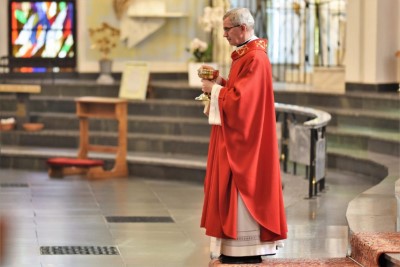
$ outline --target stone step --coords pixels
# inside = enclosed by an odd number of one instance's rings
[[[128,167],[130,176],[158,179],[178,180],[190,182],[203,183],[205,173],[206,161],[206,157],[202,156],[174,154],[160,153],[152,153],[128,152],[127,159]],[[38,170],[42,171],[47,169],[46,160],[51,157],[76,157],[77,153],[76,149],[55,148],[33,147],[7,146],[2,146],[2,152],[0,164],[1,168],[19,169]],[[95,159],[101,159],[105,161],[105,169],[111,169],[114,163],[114,155],[101,153],[90,153],[89,157]]]
[[[57,80],[54,84],[49,82],[40,84],[41,86],[41,96],[66,97],[93,96],[115,97],[119,96],[120,83],[117,79],[114,84],[108,85],[99,85],[91,80],[80,80],[76,83],[72,83],[69,81],[62,82]],[[183,79],[175,80],[156,79],[150,81],[149,86],[148,98],[173,99],[192,99],[201,93],[201,89],[197,87],[190,87],[188,81]],[[13,84],[26,83],[38,84],[38,82],[32,80],[20,81],[12,81]]]
[[[103,85],[99,86],[98,84],[89,81],[87,82],[81,82],[77,85],[71,84],[57,84],[56,86],[51,84],[42,84],[41,96],[45,96],[66,97],[93,96],[118,97],[119,93],[120,85],[118,81],[114,84],[110,85]],[[201,94],[201,89],[196,87],[190,87],[187,80],[155,80],[149,82],[149,91],[147,97],[149,99],[155,98],[160,99],[185,99],[189,100],[194,99],[197,95]]]
[[[44,84],[41,85],[41,91],[40,96],[50,96],[58,98],[70,97],[91,96],[116,97],[118,97],[119,93],[119,89],[120,85],[119,82],[111,85],[99,85],[92,81],[80,81],[76,83],[67,82],[69,83]]]
[[[361,149],[338,147],[333,148],[328,146],[328,168],[339,169],[345,171],[353,172],[365,175],[372,178],[376,183],[381,181],[393,172],[398,175],[399,168],[398,164],[399,160],[398,157],[394,156],[386,155],[378,153],[366,151]]]
[[[302,106],[313,107],[338,108],[347,110],[348,109],[370,110],[375,111],[379,110],[392,112],[400,114],[400,95],[397,93],[347,93],[343,94],[335,93],[326,93],[306,91],[280,89],[282,90],[275,90],[275,101],[280,103],[293,104]]]
[[[354,170],[359,172],[360,168],[344,164],[348,161],[357,166],[359,158],[355,156],[349,159],[349,150],[343,152],[338,150],[344,147],[351,147],[356,150],[383,152],[393,155],[398,155],[398,144],[393,146],[392,139],[381,137],[390,135],[394,136],[399,124],[399,96],[394,94],[361,94],[357,93],[345,94],[282,91],[275,92],[277,102],[315,107],[331,111],[333,117],[332,124],[328,125],[328,165],[333,166],[339,166],[343,163],[349,171]],[[199,88],[190,88],[186,81],[165,81],[157,80],[150,83],[152,89],[149,98],[145,101],[129,101],[129,130],[128,151],[147,152],[151,151],[156,153],[193,155],[206,156],[208,147],[208,137],[209,127],[202,112],[202,104],[192,99],[200,93]],[[92,95],[114,97],[118,96],[119,84],[108,86],[101,86],[91,83],[80,82],[76,84],[47,84],[42,86],[42,93],[31,97],[31,112],[45,121],[45,129],[40,132],[30,133],[21,131],[5,132],[1,134],[2,144],[24,146],[74,148],[78,148],[78,127],[75,111],[75,104],[74,99],[79,96]],[[113,145],[116,139],[116,123],[111,121],[95,121],[91,122],[94,136],[92,142]],[[0,108],[2,115],[15,113],[16,100],[13,94],[3,94]],[[370,131],[351,132],[343,131],[343,127],[348,125],[369,128]],[[380,166],[374,166],[373,174],[382,174]],[[361,167],[368,163],[361,158]],[[355,135],[360,135],[359,141]]]
[[[397,93],[377,93],[355,92],[338,93],[311,91],[304,91],[305,84],[300,86],[301,90],[297,89],[290,89],[296,85],[284,84],[274,84],[275,90],[275,101],[280,103],[295,104],[303,106],[314,106],[333,107],[346,109],[350,109],[389,110],[400,113],[400,95]],[[41,84],[42,90],[40,96],[44,97],[49,96],[61,98],[69,97],[90,96],[118,97],[120,85],[118,81],[112,85],[99,85],[90,80],[77,80],[75,84],[68,81],[56,81],[54,84],[50,83]],[[156,79],[149,82],[150,90],[147,101],[155,98],[160,99],[172,99],[191,100],[201,93],[200,88],[190,87],[187,80],[183,79],[174,80]],[[35,81],[14,80],[13,83],[21,82],[25,83],[30,82],[39,82]]]
[[[368,151],[394,156],[400,157],[400,132],[372,131],[368,128],[356,127],[336,127],[328,126],[327,131],[327,136],[328,148],[343,148],[359,150]]]
[[[138,148],[131,139],[141,139],[149,134],[148,139],[153,140],[161,135],[170,135],[170,137],[159,138],[167,140],[181,138],[184,144],[188,140],[202,143],[202,147],[207,147],[210,128],[205,119],[191,119],[165,118],[145,116],[130,116],[128,124],[129,139],[128,143],[134,149]],[[2,140],[7,143],[33,146],[42,145],[52,146],[48,144],[58,145],[58,139],[65,137],[63,143],[68,147],[76,147],[79,141],[78,140],[79,123],[75,115],[67,114],[43,114],[42,118],[39,113],[35,113],[41,122],[45,123],[45,129],[39,132],[30,132],[20,131],[4,132]],[[399,137],[399,133],[375,132],[371,132],[367,129],[353,128],[343,128],[328,126],[327,133],[328,147],[341,147],[376,152],[395,156],[399,156],[400,146]],[[90,121],[90,128],[93,132],[93,139],[98,139],[101,135],[103,138],[114,139],[117,131],[115,121],[107,120],[98,120],[94,119]],[[42,140],[41,136],[49,136],[45,141],[46,143],[41,142],[37,145],[34,140]],[[101,140],[108,143],[113,142],[102,139]],[[206,148],[201,148],[200,151],[206,151]],[[29,139],[29,143],[23,141]],[[196,139],[197,136],[203,139]]]
[[[345,126],[358,127],[362,127],[370,129],[371,133],[373,131],[383,132],[385,131],[398,133],[400,130],[400,113],[397,111],[389,111],[354,109],[342,109],[317,106],[314,108],[326,111],[332,115],[332,119],[329,125],[340,126],[340,127]]]
[[[144,133],[128,133],[127,147],[128,151],[164,153],[180,154],[204,156],[207,154],[208,148],[209,137],[193,136],[186,136]],[[79,131],[69,130],[44,130],[36,132],[28,132],[20,130],[14,130],[1,133],[1,143],[11,146],[30,147],[69,148],[77,148],[79,145]],[[117,138],[117,133],[92,131],[90,133],[90,143],[99,145],[116,146]]]
[[[161,99],[174,99],[191,100],[193,99],[202,93],[200,87],[190,87],[187,80],[170,81],[168,80],[161,80],[157,81],[150,82],[152,92],[151,95],[152,98]]]
[[[78,142],[77,134],[73,134],[76,135],[68,138],[65,135],[60,138],[55,138],[55,142],[44,142],[31,146],[29,144],[17,145],[7,142],[3,142],[2,153],[2,158],[0,165],[7,168],[14,168],[42,170],[45,168],[45,158],[54,157],[76,157],[78,144],[72,142]],[[175,148],[169,150],[165,149],[162,150],[151,147],[151,149],[131,149],[131,140],[128,144],[128,160],[133,159],[138,156],[145,157],[140,161],[144,170],[146,163],[150,163],[148,175],[156,177],[163,173],[157,173],[159,166],[154,167],[153,165],[162,164],[168,164],[163,161],[168,160],[169,168],[176,169],[183,168],[182,176],[184,172],[184,165],[180,160],[189,160],[192,165],[201,166],[205,166],[208,144],[209,143],[197,144],[198,149],[194,144],[190,144],[185,148],[190,150],[179,149]],[[369,159],[367,152],[360,150],[337,148],[328,148],[327,163],[328,168],[333,169],[362,174],[377,183],[388,175],[388,169],[384,163]],[[114,155],[107,154],[93,153],[96,158],[106,160],[106,166],[111,167],[111,160]],[[38,141],[45,139],[53,139],[54,134],[50,134],[45,138],[39,138]],[[396,157],[384,156],[382,154],[382,158],[391,159],[396,159]],[[27,139],[36,139],[31,136],[23,141],[30,141]],[[140,172],[140,176],[147,175]],[[179,146],[175,144],[169,144],[172,146]],[[297,166],[300,172],[301,166]],[[134,171],[135,176],[138,171]],[[49,144],[53,144],[52,148]],[[200,151],[192,151],[196,149]],[[101,143],[105,145],[108,143]]]
[[[183,120],[181,125],[190,124],[196,124],[202,121],[206,122],[204,114],[202,114],[202,104],[197,101],[187,100],[162,100],[155,99],[144,102],[129,102],[129,111],[130,121],[142,122],[136,129],[141,127],[148,128],[150,127],[143,125],[144,120],[149,120],[149,123],[154,122],[162,122],[150,117],[169,117],[164,120],[172,122],[166,127],[172,127],[171,123]],[[331,108],[315,107],[315,108],[328,111],[332,116],[332,120],[328,127],[332,125],[342,127],[359,127],[362,131],[366,130],[373,135],[375,131],[383,136],[390,135],[400,132],[400,115],[384,112],[376,112],[357,110],[340,110]],[[55,125],[61,126],[60,122],[56,123],[52,123],[50,119],[51,114],[59,114],[64,113],[75,114],[75,103],[73,98],[62,98],[54,100],[44,97],[33,98],[30,107],[32,115],[43,116],[37,112],[49,114],[49,122],[42,121],[51,128]],[[9,98],[1,103],[2,116],[14,116],[16,102],[14,98]],[[135,131],[135,126],[130,126],[132,130]],[[69,118],[73,121],[73,116]],[[109,124],[105,122],[103,124]]]
[[[210,133],[210,126],[205,116],[200,118],[180,117],[154,116],[134,115],[130,115],[127,122],[128,126],[128,133],[144,133],[157,134],[178,135],[182,136],[187,135],[208,137]],[[45,130],[79,130],[79,120],[75,114],[65,113],[32,112],[31,114],[37,122],[42,122],[45,126]],[[117,121],[113,120],[101,119],[94,118],[89,120],[89,128],[90,130],[106,132],[117,132]],[[2,117],[13,117],[16,115],[12,112],[3,112]]]
[[[186,100],[166,99],[150,99],[146,101],[130,101],[128,104],[128,115],[166,116],[175,117],[191,117],[204,118],[203,109],[203,105],[200,101],[196,101],[193,99]],[[67,97],[57,98],[45,96],[32,96],[29,103],[30,112],[68,113],[75,114],[76,110],[75,97]],[[2,100],[0,104],[0,110],[4,112],[15,112],[17,103],[15,96],[9,95],[7,96],[2,96]]]
[[[360,155],[367,152],[361,151],[357,151],[359,152],[356,156],[352,153],[356,151],[352,149],[333,149],[328,147],[328,160],[327,164],[328,168],[340,170],[364,175],[371,178],[375,183],[378,183],[388,175],[388,168],[383,164],[379,163],[364,156]]]

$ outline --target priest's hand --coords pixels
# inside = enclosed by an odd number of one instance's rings
[[[205,80],[207,79],[203,79],[201,80],[202,84],[202,91],[207,94],[211,94],[212,88],[215,83],[215,81]]]

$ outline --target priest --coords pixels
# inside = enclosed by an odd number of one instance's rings
[[[268,41],[254,36],[254,19],[247,8],[236,8],[227,12],[223,18],[224,36],[235,49],[231,55],[232,61],[229,77],[225,79],[219,76],[216,80],[202,80],[202,91],[210,96],[210,105],[207,113],[209,122],[212,126],[210,140],[204,189],[205,194],[202,214],[201,225],[211,237],[211,255],[218,256],[220,261],[227,264],[260,263],[264,255],[274,255],[278,247],[287,236],[287,227],[283,199],[279,160],[278,143],[276,135],[276,122],[271,67],[266,50]]]

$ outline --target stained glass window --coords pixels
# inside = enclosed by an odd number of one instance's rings
[[[75,65],[76,50],[75,29],[75,2],[70,0],[68,1],[24,1],[10,0],[10,38],[10,60],[14,60],[15,65],[40,66],[66,66],[71,67]]]

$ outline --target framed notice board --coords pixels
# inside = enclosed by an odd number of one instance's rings
[[[136,100],[145,100],[146,96],[149,79],[149,67],[147,63],[143,62],[130,62],[126,64],[126,65],[123,71],[119,93],[120,98]]]

